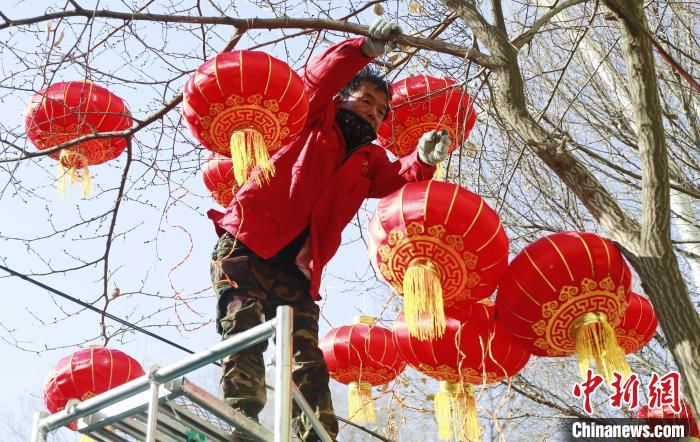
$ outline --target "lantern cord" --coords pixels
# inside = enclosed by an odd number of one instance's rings
[[[167,339],[136,325],[102,310],[92,305],[49,286],[23,274],[17,272],[1,264],[0,268],[10,274],[59,296],[106,317],[118,323],[169,345],[189,354],[194,354],[195,352],[177,343]],[[352,426],[384,442],[394,442],[389,439],[373,431],[340,416],[335,416],[339,421]],[[267,389],[274,391],[274,388],[266,384]],[[221,368],[221,364],[217,362],[211,363]]]
[[[446,168],[444,162],[439,162],[441,163],[438,163],[434,177],[435,181],[445,181],[446,172]]]

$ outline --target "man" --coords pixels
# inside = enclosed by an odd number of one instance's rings
[[[375,73],[365,68],[374,58],[385,53],[385,41],[392,32],[401,32],[398,25],[378,19],[370,27],[370,38],[355,38],[336,44],[306,66],[303,77],[310,103],[306,126],[291,143],[275,153],[272,158],[277,173],[268,183],[256,184],[256,170],[237,194],[225,214],[213,211],[209,213],[220,235],[212,260],[211,277],[217,296],[217,329],[224,339],[273,318],[277,305],[293,306],[293,379],[334,440],[338,431],[328,386],[329,376],[322,353],[318,347],[319,291],[322,270],[340,245],[342,229],[350,222],[365,199],[384,197],[407,183],[431,178],[438,163],[446,158],[450,141],[446,131],[425,133],[415,153],[391,163],[383,149],[371,143],[388,112],[389,92],[386,83]],[[267,344],[260,344],[225,359],[222,386],[225,402],[255,420],[266,402],[263,353]],[[309,422],[294,405],[294,427],[302,441],[319,440]],[[236,440],[246,440],[243,434]]]

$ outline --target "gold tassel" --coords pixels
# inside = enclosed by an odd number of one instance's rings
[[[271,178],[275,173],[274,164],[272,163],[262,134],[256,130],[251,128],[234,131],[230,139],[230,147],[233,166],[234,176],[238,186],[242,186],[247,181],[250,171],[256,166],[260,168],[260,174],[256,175],[256,182],[260,187],[263,181],[268,184]]]
[[[465,414],[466,415],[465,424],[462,430],[462,439],[466,441],[480,441],[480,429],[478,419],[476,399],[474,396],[474,386],[468,383],[465,387],[466,397],[464,402],[466,407]]]
[[[83,182],[82,196],[87,199],[90,195],[90,178],[87,157],[80,153],[69,150],[62,150],[59,155],[59,159],[57,177],[57,187],[62,199],[64,198],[65,184],[65,179],[69,174],[71,185],[78,181]]]
[[[438,429],[438,435],[441,440],[447,440],[451,438],[453,434],[452,428],[453,424],[453,417],[452,400],[449,387],[455,385],[444,381],[440,383],[440,389],[434,398],[434,405],[435,413]]]
[[[83,184],[83,198],[87,198],[90,196],[91,188],[90,183],[91,185],[91,180],[87,164],[86,164],[84,168],[83,169],[83,178],[82,176]]]
[[[352,382],[349,384],[348,397],[348,415],[350,420],[359,424],[372,423],[376,423],[376,418],[373,401],[371,395],[371,383],[361,381],[359,382]]]
[[[59,160],[57,169],[56,186],[60,196],[62,200],[64,200],[65,194],[65,184],[66,170],[62,163]]]
[[[410,335],[421,340],[432,340],[443,335],[446,328],[446,322],[444,313],[442,289],[440,276],[438,270],[430,260],[425,258],[417,258],[411,262],[405,272],[403,282],[404,312],[408,330]]]
[[[480,431],[476,406],[476,401],[473,394],[474,390],[472,384],[453,383],[442,381],[440,384],[440,390],[435,396],[434,401],[435,413],[438,426],[438,432],[440,440],[447,440],[452,438],[454,434],[458,434],[460,441],[469,441],[471,442],[480,440]]]
[[[624,352],[619,346],[613,329],[607,321],[606,315],[596,312],[588,312],[576,319],[572,325],[572,336],[575,342],[579,368],[581,376],[585,380],[587,371],[592,360],[596,362],[598,370],[602,371],[608,383],[613,381],[613,371],[618,371],[625,379],[631,374],[631,370],[625,358]]]

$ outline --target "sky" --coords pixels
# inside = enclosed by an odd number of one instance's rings
[[[209,261],[217,235],[204,213],[217,205],[208,196],[198,169],[206,157],[183,124],[178,109],[167,113],[165,130],[137,134],[134,140],[135,160],[131,166],[127,194],[118,215],[116,235],[111,249],[108,293],[118,288],[123,295],[110,301],[109,312],[198,352],[219,341],[213,324],[214,298],[209,279]],[[124,155],[112,162],[91,168],[93,191],[91,198],[81,200],[80,185],[68,188],[62,200],[54,186],[55,161],[46,157],[16,163],[0,163],[0,263],[22,273],[36,273],[35,279],[83,300],[94,301],[102,294],[102,263],[79,270],[47,274],[49,268],[63,270],[100,257],[104,252],[104,235],[111,219],[98,217],[112,207],[126,159]],[[0,313],[0,348],[5,359],[0,378],[0,430],[3,440],[26,440],[30,430],[32,412],[40,409],[44,379],[58,360],[76,350],[78,346],[100,343],[100,317],[0,271],[0,291],[6,298]],[[143,119],[180,92],[188,76],[177,73],[197,68],[202,45],[196,30],[190,33],[182,25],[159,26],[138,22],[130,28],[157,50],[147,51],[130,36],[123,44],[118,33],[110,36],[120,43],[94,51],[88,61],[90,67],[125,79],[105,86],[125,100],[136,119]],[[96,41],[115,30],[102,19],[96,26],[64,28],[64,23],[54,22],[51,29],[66,31],[62,42],[46,60],[46,23],[21,33],[14,29],[0,31],[5,44],[0,53],[0,134],[33,152],[22,127],[23,110],[34,91],[46,86],[45,77],[53,81],[84,79],[84,65],[63,57],[78,39]],[[390,290],[377,280],[367,258],[366,230],[350,224],[343,235],[343,244],[327,269],[322,292],[320,336],[360,314],[381,316],[387,327],[396,313],[385,305]],[[154,364],[167,365],[186,356],[180,351],[139,333],[129,333],[109,343],[140,361],[145,369]],[[49,1],[16,0],[5,13],[13,18],[38,14],[54,4]],[[305,63],[305,37],[288,46],[278,45],[275,54],[298,69]],[[216,393],[220,369],[209,366],[192,375],[195,382]],[[225,44],[233,30],[221,27],[210,35],[206,52],[209,57]],[[248,2],[234,2],[238,10],[230,15],[270,17],[270,9],[258,9]],[[127,10],[121,1],[80,1],[84,6]],[[244,48],[276,37],[263,31],[256,33],[255,42],[245,37],[237,47]],[[358,214],[357,221],[363,226],[372,213],[375,202],[369,202]],[[434,437],[432,416],[425,414],[426,441]],[[288,12],[290,16],[304,17],[304,6],[301,2]],[[159,78],[175,78],[167,88],[151,83]],[[365,25],[375,18],[370,10],[360,16]],[[333,2],[335,18],[346,2]],[[207,2],[201,2],[205,14],[216,15]],[[164,12],[157,1],[149,12]],[[74,440],[73,435],[62,433],[64,440]],[[341,37],[330,35],[327,39],[338,42]],[[335,408],[342,416],[342,401]]]
[[[131,321],[193,350],[198,351],[219,341],[213,325],[198,326],[213,319],[214,305],[208,271],[211,250],[216,240],[212,224],[203,214],[216,204],[209,198],[199,173],[170,175],[168,169],[199,164],[206,155],[192,154],[192,137],[187,133],[173,141],[173,133],[136,135],[134,147],[140,160],[131,165],[129,190],[118,215],[116,235],[110,255],[109,292],[118,287],[123,295],[111,301],[108,312]],[[103,213],[111,207],[126,160],[124,154],[118,160],[91,168],[93,192],[87,200],[81,199],[79,185],[68,187],[62,200],[54,186],[55,160],[45,157],[3,167],[3,184],[10,179],[14,184],[3,187],[0,200],[0,231],[6,239],[0,242],[0,263],[22,273],[37,273],[36,280],[85,301],[97,300],[101,293],[102,263],[81,270],[48,274],[48,268],[63,269],[74,267],[82,260],[94,260],[104,253],[104,235],[110,219],[102,219],[57,235],[52,234]],[[99,344],[100,317],[35,286],[0,272],[0,291],[7,298],[0,312],[0,346],[5,361],[0,378],[0,426],[7,435],[2,440],[26,440],[30,430],[32,412],[41,409],[43,381],[56,362],[77,349],[76,344]],[[351,224],[344,234],[344,245],[328,267],[324,284],[325,299],[322,304],[321,337],[332,327],[348,323],[356,314],[391,316],[367,289],[387,295],[388,289],[375,282],[359,230]],[[150,78],[173,71],[154,57],[131,53],[132,66],[127,66],[119,50],[134,51],[128,47],[97,53],[90,65],[127,78]],[[186,356],[180,351],[139,333],[130,333],[109,343],[140,361],[146,370],[152,364],[166,365]],[[17,143],[34,150],[23,137],[23,109],[34,91],[46,85],[38,78],[27,78],[19,90],[3,90],[2,128],[17,136]],[[143,118],[158,106],[160,89],[129,83],[106,86],[125,100],[136,118]],[[40,72],[42,60],[32,46],[42,44],[46,24],[34,27],[36,38],[7,31],[8,43],[26,51],[25,59]],[[151,39],[151,45],[185,46],[194,44],[172,30],[166,34],[140,23],[134,26]],[[50,3],[17,1],[9,14],[13,18],[38,14]],[[212,365],[193,375],[194,381],[215,392],[220,371]],[[81,79],[81,66],[65,62],[53,74],[53,81]],[[4,50],[3,60],[4,75],[24,75],[19,57]],[[63,42],[57,49],[64,52],[78,39],[73,30],[66,28]],[[270,16],[269,11],[256,11],[247,3],[240,15]],[[117,2],[100,2],[100,7],[112,6],[118,10],[126,10]],[[361,210],[357,219],[366,220],[371,214],[372,202],[368,210]],[[160,171],[154,175],[150,164],[142,159],[156,160]],[[177,84],[167,91],[167,100],[179,91]],[[173,121],[179,120],[179,109],[166,116]],[[366,283],[352,285],[348,280],[367,279]],[[223,42],[212,42],[212,47],[223,47]],[[196,68],[191,62],[178,68]],[[187,300],[186,304],[176,301],[177,296]],[[47,236],[38,242],[26,240]],[[244,40],[239,47],[253,44]],[[92,31],[105,32],[108,27]]]

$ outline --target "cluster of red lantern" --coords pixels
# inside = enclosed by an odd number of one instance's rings
[[[630,371],[624,355],[646,345],[655,332],[657,321],[651,303],[630,291],[631,273],[621,254],[612,243],[592,233],[580,232],[558,232],[528,245],[507,265],[508,242],[497,215],[477,196],[452,184],[435,181],[408,184],[394,194],[380,200],[369,225],[369,255],[374,266],[394,290],[404,295],[404,313],[395,322],[394,333],[397,347],[410,366],[441,383],[441,388],[435,398],[436,415],[442,439],[457,431],[460,438],[473,439],[479,434],[472,385],[499,381],[516,373],[524,367],[531,354],[550,357],[576,354],[583,374],[593,361],[610,381],[614,370],[626,376]],[[487,302],[474,303],[492,294],[497,284],[499,288],[494,307]]]
[[[495,319],[493,304],[484,300],[477,303],[466,303],[457,308],[447,309],[445,332],[441,336],[426,341],[411,335],[408,325],[401,314],[395,321],[392,331],[377,325],[372,317],[360,317],[352,324],[333,329],[319,342],[331,377],[337,381],[349,385],[348,402],[349,417],[354,421],[361,423],[376,421],[371,398],[371,387],[388,383],[400,374],[407,363],[416,370],[440,382],[440,389],[435,396],[435,412],[441,439],[450,438],[454,433],[462,440],[477,440],[479,432],[473,384],[485,384],[498,382],[514,375],[525,366],[529,358],[529,353],[513,342],[510,336]]]
[[[182,113],[193,135],[205,148],[232,159],[234,175],[238,185],[242,186],[255,166],[259,167],[255,177],[258,184],[268,180],[274,173],[274,167],[270,160],[270,154],[286,144],[304,126],[309,106],[302,79],[284,62],[260,51],[241,50],[222,53],[202,64],[184,87]]]
[[[394,323],[394,337],[397,347],[409,364],[418,371],[440,382],[440,389],[434,397],[435,411],[440,438],[446,439],[457,433],[459,440],[478,440],[479,430],[474,393],[474,385],[488,384],[501,381],[514,375],[524,368],[529,359],[530,354],[514,342],[510,336],[495,319],[494,308],[490,301],[486,300],[476,303],[463,304],[458,308],[448,309],[446,313],[446,330],[442,336],[428,341],[418,339],[411,335],[402,315]]]
[[[472,382],[476,382],[477,370],[485,376],[479,383],[498,372],[491,364],[493,354],[501,355],[499,350],[492,351],[493,315],[486,305],[476,303],[492,294],[507,267],[508,239],[498,216],[479,196],[457,185],[434,180],[408,184],[398,191],[380,200],[369,226],[369,256],[374,266],[391,287],[404,298],[404,310],[394,324],[394,338],[398,349],[410,366],[441,383],[441,388],[435,397],[436,414],[441,438],[454,433],[473,440],[479,434]],[[447,129],[453,142],[449,148],[450,153],[466,139],[475,122],[472,99],[452,80],[423,75],[404,79],[392,84],[391,116],[378,130],[378,143],[398,157],[414,152],[421,134],[433,130]],[[512,362],[507,358],[496,363],[500,368]],[[496,345],[509,336],[500,332]],[[467,326],[470,332],[461,333]]]
[[[577,354],[582,373],[594,361],[610,380],[614,371],[629,374],[624,354],[638,351],[651,340],[659,323],[649,300],[630,292],[631,273],[619,251],[609,241],[587,232],[562,232],[549,235],[527,246],[508,264],[509,242],[498,215],[481,197],[457,185],[433,180],[408,184],[380,201],[370,224],[369,255],[374,266],[393,289],[404,297],[404,313],[397,318],[391,331],[376,324],[373,318],[361,317],[356,323],[334,329],[319,342],[332,378],[349,385],[349,415],[357,422],[375,422],[370,388],[393,381],[407,365],[440,382],[440,390],[435,396],[435,409],[441,439],[457,434],[461,440],[478,440],[479,431],[473,385],[499,382],[522,370],[532,354],[551,357]],[[235,51],[221,54],[201,65],[185,86],[182,112],[192,133],[212,154],[202,168],[204,184],[218,204],[228,206],[251,172],[259,186],[275,173],[269,155],[286,144],[304,126],[309,106],[303,81],[287,64],[260,51]],[[422,75],[392,83],[391,117],[378,129],[379,143],[398,157],[413,152],[422,133],[447,128],[453,141],[450,152],[465,140],[476,121],[472,100],[455,81]],[[128,129],[134,123],[125,102],[109,91],[89,82],[56,83],[34,95],[26,110],[25,125],[29,139],[42,151],[85,136]],[[60,360],[46,381],[44,399],[51,413],[62,410],[70,399],[84,400],[144,374],[139,363],[118,350],[94,348],[79,351]],[[84,180],[85,192],[89,189],[89,166],[116,158],[126,148],[126,137],[96,137],[49,154],[59,161],[61,175]],[[682,418],[694,422],[692,414],[686,406]],[[495,305],[486,299],[499,287]],[[640,410],[639,417],[650,417]]]
[[[138,362],[126,354],[118,350],[104,347],[94,347],[80,350],[59,360],[47,377],[44,387],[44,402],[50,413],[56,413],[64,409],[70,400],[83,401],[144,375],[144,370]],[[68,427],[75,430],[77,425],[73,423]]]
[[[130,112],[124,101],[106,89],[91,82],[71,81],[57,83],[39,91],[33,95],[25,111],[25,129],[28,137],[39,150],[47,150],[82,137],[104,133],[122,131],[130,128],[133,122]],[[116,158],[125,150],[128,141],[123,137],[106,137],[89,139],[48,154],[59,162],[58,185],[62,192],[65,177],[70,176],[71,182],[78,180],[83,182],[83,196],[88,197],[90,186],[90,179],[88,166],[97,165]]]
[[[225,206],[231,201],[228,195],[235,186],[230,184],[229,174],[233,173],[234,181],[238,186],[243,185],[252,169],[259,165],[256,182],[267,181],[274,173],[274,167],[270,160],[270,153],[285,145],[304,126],[309,106],[302,79],[285,63],[263,52],[253,51],[235,51],[220,54],[200,66],[185,87],[183,97],[183,115],[194,136],[209,150],[232,159],[232,173],[216,160],[210,160],[204,170],[205,184],[216,201]],[[36,93],[31,99],[25,113],[25,127],[28,137],[41,151],[90,135],[127,130],[134,122],[124,101],[106,89],[90,82],[72,81],[54,84]],[[62,191],[64,178],[70,176],[71,182],[79,180],[84,182],[84,197],[89,193],[89,167],[118,157],[124,151],[127,142],[124,137],[102,137],[98,136],[48,154],[59,161],[59,186]]]

